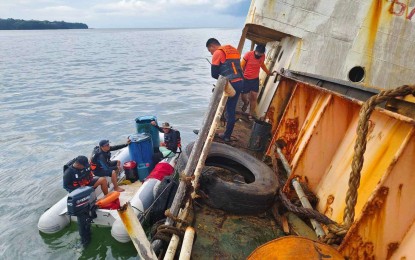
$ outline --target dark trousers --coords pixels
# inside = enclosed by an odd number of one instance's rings
[[[224,133],[224,138],[230,138],[233,131],[236,119],[235,113],[238,100],[240,93],[243,88],[243,80],[231,83],[232,87],[235,89],[236,93],[233,97],[228,97],[228,99],[226,105],[226,118],[227,122],[226,125],[226,129]]]

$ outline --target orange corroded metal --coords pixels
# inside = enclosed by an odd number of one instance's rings
[[[295,88],[296,82],[292,81],[281,81],[278,87],[278,91],[276,92],[271,104],[270,105],[266,113],[266,118],[270,119],[269,120],[272,125],[272,132],[275,132],[278,126],[278,123],[283,115],[284,109],[287,105],[290,99],[291,95]]]
[[[369,233],[377,233],[376,229],[381,229],[386,225],[384,216],[385,214],[385,203],[389,190],[389,189],[385,187],[381,187],[375,195],[373,199],[367,204],[363,211],[362,218],[356,226],[360,225],[365,227],[367,226],[372,227],[369,229],[365,228],[361,229]],[[351,231],[348,235],[349,237],[343,242],[341,247],[342,253],[350,259],[374,259],[376,254],[374,244],[378,245],[377,237],[372,235],[364,234],[360,234],[359,232],[355,232]],[[375,248],[380,249],[378,246]]]
[[[268,259],[294,260],[301,259],[317,260],[324,259],[331,259],[333,260],[344,259],[340,253],[334,248],[322,243],[314,241],[308,238],[300,237],[288,236],[271,241],[257,248],[247,259],[251,260]]]
[[[303,86],[300,84],[296,84],[290,99],[280,121],[279,120],[277,131],[278,135],[274,135],[272,142],[274,142],[280,139],[284,140],[287,145],[284,149],[283,152],[288,161],[290,161],[292,153],[295,153],[295,144],[299,134],[300,128],[304,123],[307,115],[305,111],[314,105],[315,96],[319,93],[315,91],[306,92],[302,90]],[[281,105],[278,100],[279,95],[277,93],[273,99],[269,110],[274,108],[273,107],[281,109]]]
[[[351,251],[351,244],[357,237],[361,237],[363,241],[371,241],[374,245],[374,254],[376,258],[385,259],[401,259],[405,257],[412,260],[415,255],[412,248],[415,244],[413,231],[414,211],[411,205],[415,205],[415,192],[413,188],[415,181],[413,166],[413,160],[415,157],[415,140],[413,128],[405,140],[384,174],[379,180],[377,187],[362,210],[362,213],[351,228],[340,249],[344,255],[348,255]],[[411,250],[399,249],[404,248],[412,247]]]
[[[415,189],[411,188],[415,185],[414,163],[415,153],[415,120],[377,107],[370,117],[366,148],[355,210],[356,214],[354,222],[339,248],[340,252],[351,259],[401,259],[395,256],[405,257],[414,256],[409,247],[415,245],[415,228],[413,224],[415,220]],[[271,156],[275,156],[274,151],[277,140],[284,140],[286,144],[285,151],[292,170],[292,175],[300,176],[319,199],[317,210],[339,223],[343,221],[347,190],[353,156],[360,110],[362,102],[348,98],[313,85],[286,77],[281,77],[280,84],[285,81],[285,85],[295,86],[285,107],[273,100],[269,109],[275,109],[278,105],[283,111],[278,126],[273,126],[273,138],[267,152]]]
[[[298,137],[298,133],[299,129],[298,128],[299,122],[298,117],[294,117],[296,118],[289,118],[285,119],[283,123],[285,127],[286,131],[280,136],[279,140],[283,140],[285,144],[284,149],[283,147],[283,152],[288,161],[289,160],[291,159],[292,151]]]

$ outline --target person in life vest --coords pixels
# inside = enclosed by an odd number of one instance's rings
[[[118,150],[127,146],[132,141],[128,140],[126,144],[111,146],[109,144],[109,140],[101,140],[98,147],[97,145],[92,152],[91,161],[91,169],[94,175],[104,177],[111,177],[111,180],[114,186],[114,190],[120,192],[125,190],[119,187],[118,188],[117,175],[121,169],[120,160],[110,161],[111,155],[110,151]]]
[[[180,152],[181,150],[181,141],[180,132],[177,130],[172,128],[168,122],[164,122],[160,128],[155,121],[151,121],[151,124],[158,129],[159,132],[164,133],[164,141],[160,142],[160,146],[164,146],[165,147],[173,153],[177,153],[179,149]],[[155,162],[156,162],[160,161],[163,157],[163,155],[159,152],[154,156]]]
[[[224,133],[218,135],[226,142],[230,141],[230,138],[233,131],[236,119],[235,114],[236,107],[240,93],[243,88],[244,81],[243,80],[242,70],[240,64],[240,54],[237,49],[230,45],[226,45],[222,46],[216,38],[211,38],[206,42],[206,46],[208,50],[212,55],[211,70],[211,76],[216,79],[221,75],[227,78],[235,91],[235,95],[232,97],[228,97],[226,105],[226,128]]]
[[[70,161],[64,165],[63,184],[64,189],[70,192],[80,187],[86,186],[90,186],[96,188],[100,186],[105,196],[108,192],[108,184],[106,178],[94,176],[91,172],[90,165],[88,162],[88,158],[84,156],[80,155]]]
[[[264,63],[265,59],[265,45],[257,45],[254,51],[247,52],[244,56],[241,62],[241,66],[244,72],[244,87],[241,93],[241,97],[243,102],[242,111],[245,112],[250,103],[250,112],[248,117],[251,121],[255,115],[255,111],[256,107],[259,88],[259,74],[261,67],[268,76],[273,75],[269,71]]]

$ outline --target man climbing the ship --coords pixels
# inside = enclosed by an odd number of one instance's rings
[[[219,134],[220,138],[226,142],[229,142],[231,135],[233,131],[236,119],[235,114],[236,107],[240,93],[243,88],[244,81],[243,80],[242,70],[240,64],[240,54],[237,49],[230,45],[226,45],[222,46],[217,39],[211,38],[206,42],[206,46],[208,50],[212,55],[211,70],[211,76],[216,79],[221,75],[227,78],[235,91],[235,95],[228,98],[226,105],[226,118],[227,120],[225,133]]]

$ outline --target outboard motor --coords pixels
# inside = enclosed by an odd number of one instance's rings
[[[93,188],[88,186],[84,186],[77,189],[73,191],[68,195],[67,204],[68,214],[71,216],[76,216],[77,218],[79,233],[81,238],[81,242],[83,246],[87,246],[91,239],[91,224],[93,219],[97,217],[96,212],[96,205],[95,207],[96,199],[96,195]]]

